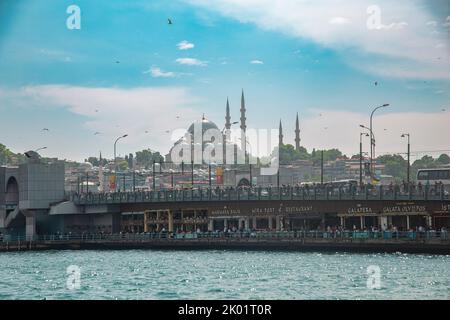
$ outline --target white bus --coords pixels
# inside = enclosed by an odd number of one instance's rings
[[[432,169],[419,169],[417,173],[417,183],[421,182],[423,184],[433,184],[436,182],[442,182],[447,190],[450,188],[450,168],[436,168]]]

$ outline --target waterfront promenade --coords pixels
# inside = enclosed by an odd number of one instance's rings
[[[107,249],[117,250],[132,249],[206,250],[281,250],[345,252],[392,252],[440,254],[450,254],[450,236],[447,231],[440,232],[436,231],[417,232],[361,231],[328,232],[314,231],[287,231],[285,232],[218,232],[184,233],[173,234],[163,233],[123,234],[49,235],[41,235],[31,240],[21,237],[4,237],[0,243],[0,251],[52,250]]]

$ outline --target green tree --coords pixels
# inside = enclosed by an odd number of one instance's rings
[[[13,165],[17,165],[24,162],[25,161],[25,157],[24,155],[19,153],[17,154],[14,153],[10,150],[4,145],[0,143],[0,165],[8,165],[6,164]]]
[[[384,173],[390,175],[391,175],[397,180],[405,180],[407,176],[407,160],[405,160],[402,156],[398,155],[384,155],[377,158],[377,162],[378,162],[385,165]]]
[[[133,168],[133,164],[134,158],[133,160],[133,155],[131,152],[128,157],[128,166],[131,170]]]
[[[164,162],[164,159],[162,155],[158,152],[153,152],[149,149],[147,149],[140,151],[136,152],[136,164],[139,166],[143,166],[147,169],[151,167],[154,160],[155,163]]]
[[[450,164],[450,158],[448,154],[441,154],[436,161],[439,165],[445,165]]]
[[[86,160],[85,161],[85,162],[89,162],[90,163],[94,166],[98,167],[100,163],[98,159],[96,158],[98,157],[90,157]]]
[[[124,171],[128,169],[129,168],[128,166],[128,162],[125,160],[120,160],[122,161],[118,162],[118,167],[120,171]]]

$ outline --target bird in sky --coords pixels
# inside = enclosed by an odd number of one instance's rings
[[[169,133],[170,133],[170,130],[168,130],[164,132]]]
[[[148,133],[150,131],[146,130],[145,133]]]
[[[378,84],[378,82],[376,80],[374,84],[375,84],[376,87]]]
[[[100,132],[95,132],[94,135],[96,135],[100,134]]]
[[[441,111],[445,112],[446,110],[444,107]]]
[[[48,128],[44,128],[40,131],[49,131],[49,129]]]
[[[120,62],[121,61],[116,61],[116,64],[119,64]]]
[[[181,118],[179,117],[181,116],[176,116],[177,119]]]
[[[168,19],[168,24],[171,25],[173,24],[171,19],[169,17]]]
[[[98,112],[100,110],[96,109],[95,108],[95,112]]]

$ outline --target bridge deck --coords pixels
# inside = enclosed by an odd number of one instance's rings
[[[160,190],[145,192],[126,192],[104,193],[84,193],[80,194],[74,193],[69,195],[69,199],[78,205],[92,205],[153,202],[151,203],[172,202],[179,202],[200,201],[204,202],[231,201],[260,201],[283,200],[298,200],[311,201],[318,200],[322,201],[327,200],[333,201],[346,200],[344,201],[353,200],[359,201],[366,200],[416,200],[434,201],[450,200],[450,195],[446,194],[443,189],[439,192],[428,191],[418,192],[411,190],[408,192],[398,192],[386,190],[381,187],[369,189],[348,191],[340,189],[317,188],[311,189],[307,189],[298,187],[268,188],[253,188],[249,189],[239,188],[212,188],[181,190]]]

